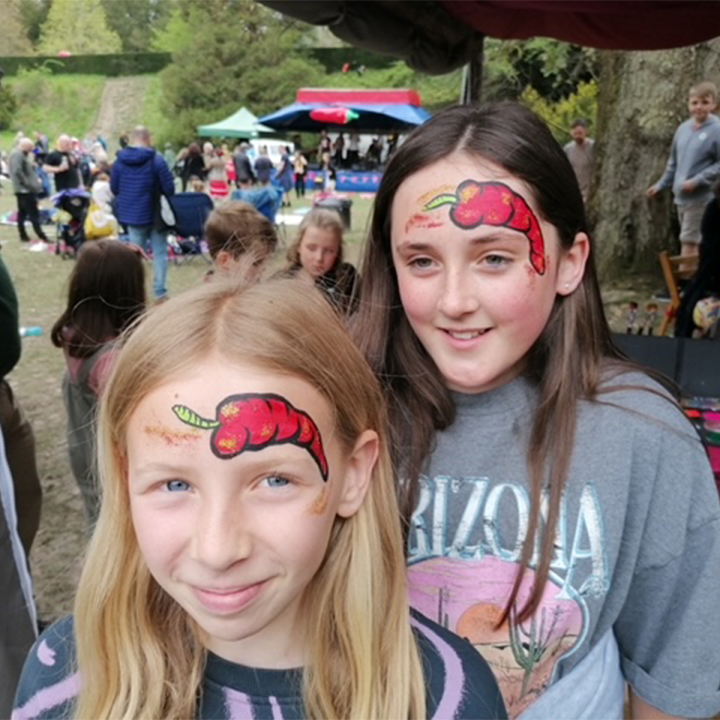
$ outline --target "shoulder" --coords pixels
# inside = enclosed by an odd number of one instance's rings
[[[581,411],[592,412],[597,415],[601,414],[624,422],[626,431],[629,427],[645,426],[649,422],[667,429],[686,433],[693,438],[697,437],[679,405],[666,388],[641,370],[636,370],[607,375],[600,387],[596,399],[580,403]]]
[[[79,691],[79,676],[76,670],[74,628],[72,617],[66,617],[54,623],[43,632],[32,648],[25,663],[16,694],[13,715],[13,720],[68,718],[72,715],[72,704]]]
[[[428,717],[445,719],[454,718],[507,718],[501,694],[494,676],[488,664],[470,643],[413,610],[410,616],[422,658],[428,701]]]

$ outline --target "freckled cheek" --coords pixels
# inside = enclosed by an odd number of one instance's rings
[[[528,324],[539,323],[544,325],[551,309],[554,297],[554,293],[548,283],[549,279],[543,278],[532,271],[532,277],[528,276],[526,282],[503,288],[495,288],[493,293],[488,296],[488,301],[493,304],[498,318]]]
[[[436,294],[430,283],[418,283],[417,279],[405,277],[398,275],[398,284],[400,297],[403,308],[408,318],[413,319],[421,320],[432,316],[437,305],[437,301]]]

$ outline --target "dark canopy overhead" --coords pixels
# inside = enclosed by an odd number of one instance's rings
[[[536,36],[544,36],[595,48],[617,50],[656,50],[695,44],[720,35],[720,2],[712,0],[521,0],[304,0],[261,0],[262,4],[314,25],[327,25],[337,37],[356,46],[401,58],[414,68],[432,74],[441,74],[462,66],[475,56],[483,35],[504,39],[525,39]]]

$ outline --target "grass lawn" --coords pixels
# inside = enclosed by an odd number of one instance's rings
[[[26,338],[23,342],[23,357],[8,378],[27,415],[32,421],[36,437],[38,465],[44,491],[41,527],[35,542],[31,559],[39,614],[44,619],[51,620],[71,611],[73,594],[86,537],[82,501],[69,467],[65,434],[66,419],[61,394],[61,381],[65,368],[62,351],[53,346],[49,337],[50,328],[63,310],[69,275],[74,265],[73,260],[63,260],[49,252],[31,253],[19,241],[16,227],[0,225],[1,255],[13,279],[20,303],[20,325],[40,326],[44,332],[43,336]],[[196,258],[193,262],[169,266],[168,288],[171,295],[176,295],[200,282],[208,267],[204,260]],[[353,228],[346,236],[348,260],[356,261],[372,203],[370,199],[353,196]],[[295,236],[295,228],[280,233],[281,244],[272,267],[282,267],[286,246]],[[15,208],[15,198],[6,185],[0,198],[0,215]],[[302,202],[293,201],[293,209],[310,206],[310,200]],[[46,232],[52,239],[55,230],[48,225]],[[151,267],[148,266],[148,292],[150,288]]]

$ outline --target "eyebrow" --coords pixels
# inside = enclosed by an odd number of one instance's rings
[[[520,231],[502,228],[497,229],[493,228],[491,233],[487,235],[472,238],[468,241],[471,246],[492,244],[494,242],[509,240],[527,241],[525,237]],[[398,252],[417,251],[425,251],[434,249],[439,243],[429,243],[420,241],[404,240],[396,245]]]

